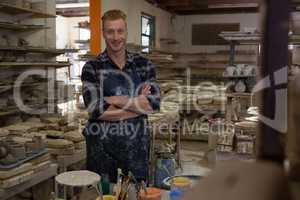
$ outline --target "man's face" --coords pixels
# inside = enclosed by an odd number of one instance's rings
[[[105,40],[107,48],[108,49],[116,53],[125,49],[126,45],[127,37],[127,30],[125,21],[122,19],[118,19],[116,20],[108,20],[104,22],[103,27],[103,36]]]

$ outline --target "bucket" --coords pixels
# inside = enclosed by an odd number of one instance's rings
[[[147,193],[146,195],[144,190],[143,189],[140,193],[140,199],[143,200],[161,200],[162,193],[160,189],[156,188],[147,188]]]
[[[183,194],[190,190],[191,186],[191,182],[192,183],[190,179],[185,177],[174,177],[171,181],[171,192],[174,191],[178,191],[182,193]]]

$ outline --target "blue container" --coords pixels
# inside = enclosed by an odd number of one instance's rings
[[[163,180],[168,177],[171,177],[175,175],[176,164],[175,159],[162,159],[158,158],[156,162],[155,173],[155,180],[154,182],[155,186],[161,188],[163,184]]]
[[[170,200],[181,200],[182,199],[184,195],[183,191],[179,190],[172,190],[172,192],[171,190],[169,194]]]

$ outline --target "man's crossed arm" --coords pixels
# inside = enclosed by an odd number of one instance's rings
[[[106,102],[110,104],[110,105],[106,111],[99,117],[99,119],[104,120],[111,121],[115,121],[128,119],[136,117],[142,114],[145,114],[153,111],[147,98],[146,95],[150,94],[151,85],[145,85],[142,89],[141,93],[138,97],[131,98],[127,96],[116,96],[106,97],[104,98]]]

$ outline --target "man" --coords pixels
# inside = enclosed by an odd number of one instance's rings
[[[117,168],[121,168],[124,173],[131,171],[138,180],[143,180],[147,181],[149,158],[150,137],[147,122],[147,114],[159,109],[160,104],[159,89],[155,81],[155,69],[151,62],[145,58],[137,54],[132,54],[126,50],[127,30],[126,16],[121,10],[110,10],[105,13],[102,18],[103,37],[106,43],[106,50],[93,60],[87,62],[83,68],[81,77],[83,84],[83,95],[84,101],[90,115],[90,119],[84,130],[87,144],[87,169],[102,175],[108,174],[111,182],[116,182],[117,174]]]

